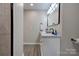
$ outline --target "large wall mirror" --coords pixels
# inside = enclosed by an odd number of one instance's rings
[[[47,26],[52,26],[60,24],[60,4],[58,3],[52,3],[50,6],[50,7],[47,13]]]

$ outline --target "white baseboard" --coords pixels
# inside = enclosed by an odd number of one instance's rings
[[[24,43],[24,45],[40,45],[42,43]]]

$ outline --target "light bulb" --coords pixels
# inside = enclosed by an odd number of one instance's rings
[[[34,6],[33,2],[32,4],[31,2],[30,6]]]

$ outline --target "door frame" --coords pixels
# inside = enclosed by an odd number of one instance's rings
[[[10,3],[11,15],[11,56],[13,56],[13,3]]]

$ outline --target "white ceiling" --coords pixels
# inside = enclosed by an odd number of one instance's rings
[[[34,3],[34,6],[30,6],[30,3],[24,3],[24,9],[27,10],[42,10],[40,11],[44,10],[48,10],[51,4],[52,3]]]

